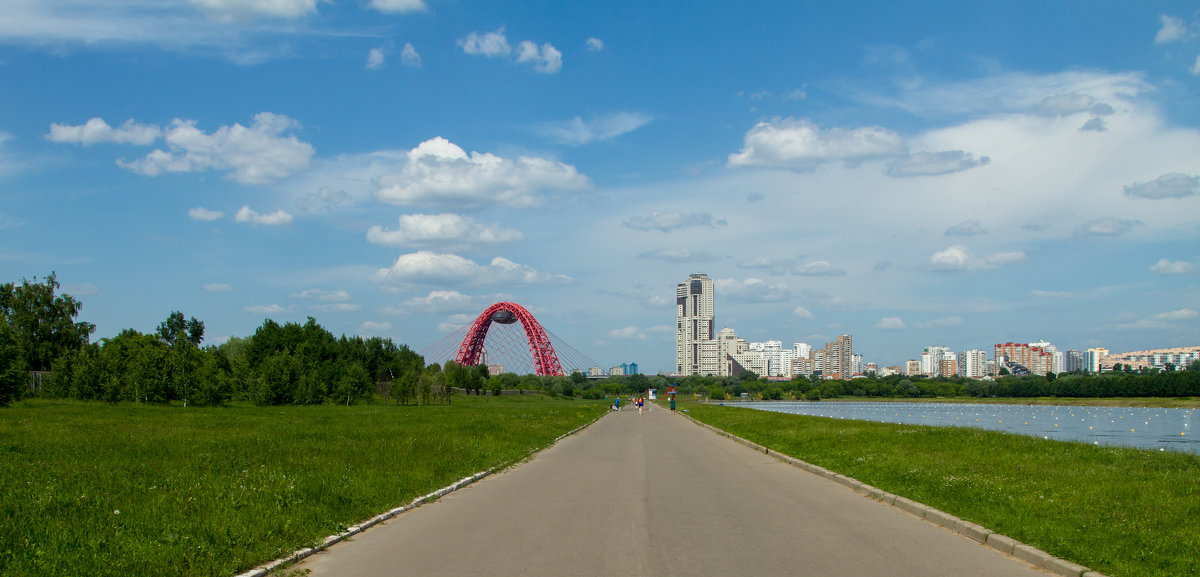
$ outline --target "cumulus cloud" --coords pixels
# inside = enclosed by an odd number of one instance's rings
[[[117,161],[119,166],[147,176],[156,176],[166,172],[190,172],[208,170],[229,171],[229,178],[242,183],[259,184],[288,176],[306,167],[314,153],[313,147],[288,133],[300,127],[299,123],[283,115],[264,112],[256,115],[250,128],[237,124],[222,127],[210,134],[197,129],[194,121],[177,119],[162,133],[169,150],[156,150],[140,160],[128,161],[121,159]]]
[[[611,338],[625,340],[645,340],[649,337],[645,333],[635,326],[626,326],[628,327],[610,330],[607,335]]]
[[[492,58],[499,57],[507,57],[512,51],[506,37],[504,26],[495,31],[482,34],[471,32],[465,37],[459,40],[459,45],[466,54],[483,56]]]
[[[967,247],[960,245],[955,245],[944,250],[936,252],[929,259],[927,266],[930,270],[947,272],[985,270],[997,268],[1005,265],[1023,262],[1028,258],[1023,251],[1014,251],[998,252],[982,257],[975,257]]]
[[[1117,329],[1122,330],[1163,330],[1170,329],[1174,327],[1173,323],[1180,321],[1190,321],[1200,316],[1195,310],[1185,308],[1162,313],[1152,315],[1151,317],[1138,320],[1132,323],[1121,324],[1117,325]]]
[[[215,20],[223,22],[250,20],[256,18],[264,18],[293,19],[303,17],[317,12],[316,6],[317,0],[187,0],[187,2],[198,7],[207,15]]]
[[[803,306],[798,306],[792,311],[796,316],[802,319],[810,320],[814,318],[813,314]]]
[[[403,47],[401,53],[401,61],[402,65],[413,68],[420,68],[422,65],[422,58],[415,48],[411,43],[406,42]]]
[[[201,207],[197,207],[189,209],[188,214],[190,219],[198,221],[213,221],[221,219],[225,216],[225,212],[211,210]]]
[[[540,284],[573,282],[570,277],[542,272],[501,257],[496,257],[486,266],[457,255],[420,251],[415,253],[401,255],[391,267],[380,269],[370,277],[372,281],[384,283],[416,283],[420,284],[459,283],[479,285],[484,284]]]
[[[368,53],[366,68],[371,70],[375,70],[383,68],[386,62],[386,57],[382,48],[373,48]]]
[[[538,72],[553,74],[559,72],[562,66],[562,53],[549,43],[544,43],[539,47],[536,43],[529,41],[522,41],[519,45],[517,63],[531,63]]]
[[[1084,236],[1108,236],[1113,237],[1122,235],[1132,231],[1134,227],[1144,223],[1139,220],[1126,220],[1114,218],[1101,218],[1084,223],[1077,228],[1077,234]]]
[[[906,328],[904,322],[898,317],[883,317],[874,327],[883,330],[901,330]]]
[[[1045,116],[1068,116],[1083,113],[1087,113],[1097,116],[1107,116],[1115,113],[1115,109],[1109,104],[1097,101],[1093,96],[1081,93],[1073,92],[1048,96],[1041,100],[1034,109],[1038,114]]]
[[[1130,197],[1156,200],[1170,198],[1179,198],[1200,195],[1200,176],[1172,172],[1164,174],[1156,179],[1145,183],[1137,182],[1124,186],[1124,194]]]
[[[456,290],[433,290],[423,297],[413,297],[398,306],[385,309],[389,314],[407,314],[411,312],[417,312],[434,313],[461,310],[470,306],[472,301],[471,297]]]
[[[424,11],[428,8],[423,0],[371,0],[368,6],[373,9],[386,13],[396,14],[401,13],[408,13]]]
[[[131,118],[115,129],[108,124],[101,118],[95,117],[90,119],[84,125],[62,125],[55,123],[51,124],[49,133],[45,135],[46,139],[54,142],[80,144],[86,146],[98,143],[130,144],[142,146],[150,145],[161,136],[162,131],[158,126],[138,124]]]
[[[960,316],[954,315],[956,316],[951,316],[932,319],[921,323],[917,323],[916,327],[922,329],[955,327],[964,324],[964,319]]]
[[[846,274],[844,270],[837,268],[827,261],[823,260],[817,260],[799,265],[793,268],[792,272],[797,275],[806,276],[842,276]]]
[[[690,262],[704,263],[713,262],[721,258],[707,251],[700,250],[694,251],[690,249],[682,248],[673,249],[663,248],[641,252],[638,256],[645,259],[679,263]]]
[[[586,41],[587,50],[595,52],[597,51],[601,51],[604,49],[605,45],[604,41],[598,38],[593,37],[589,37]]]
[[[654,211],[647,217],[633,217],[623,223],[627,227],[635,230],[648,231],[655,230],[666,233],[685,228],[693,227],[714,228],[728,224],[724,219],[719,219],[706,212],[694,213],[683,213],[676,211]]]
[[[293,293],[291,296],[298,299],[315,300],[331,302],[338,302],[347,301],[351,298],[348,291],[342,290],[330,291],[322,289],[307,289],[298,293]]]
[[[232,286],[228,284],[222,283],[209,283],[204,285],[204,290],[211,292],[228,292],[232,290]]]
[[[1177,310],[1158,314],[1151,317],[1157,320],[1168,321],[1193,319],[1200,315],[1194,310],[1184,308]]]
[[[766,303],[781,302],[787,300],[790,295],[790,291],[786,285],[774,285],[757,278],[749,278],[743,281],[739,281],[735,279],[716,279],[715,284],[720,298],[727,298],[734,301],[757,303]]]
[[[334,313],[351,312],[359,310],[361,306],[357,304],[349,303],[330,303],[324,304],[313,305],[311,308],[316,311],[326,313]]]
[[[273,213],[261,214],[251,209],[247,206],[243,206],[235,215],[235,220],[238,222],[271,226],[286,225],[290,225],[293,220],[293,216],[279,209]]]
[[[524,235],[519,231],[502,227],[497,224],[484,224],[476,222],[473,218],[449,213],[441,214],[417,214],[403,215],[399,217],[399,226],[395,229],[385,229],[379,226],[371,226],[367,233],[367,240],[372,243],[387,246],[423,246],[437,244],[450,246],[463,245],[489,245],[520,242],[524,240]]]
[[[246,312],[261,314],[278,314],[288,312],[288,310],[276,304],[272,304],[268,305],[262,305],[248,306],[243,309]]]
[[[652,119],[649,115],[635,112],[618,112],[591,118],[585,121],[578,116],[566,121],[542,124],[539,128],[540,133],[557,142],[572,145],[584,145],[592,142],[609,140],[634,131],[649,123]]]
[[[377,197],[386,202],[399,205],[450,206],[462,209],[496,204],[519,207],[535,206],[542,203],[538,193],[543,190],[573,191],[590,188],[590,179],[578,173],[574,166],[538,157],[521,156],[516,159],[507,159],[488,153],[473,152],[468,155],[463,149],[443,138],[437,137],[422,143],[407,153],[406,160],[400,172],[379,177],[375,180]]]
[[[982,226],[980,222],[976,220],[966,220],[947,229],[944,234],[946,236],[973,236],[985,234],[989,231]]]
[[[847,129],[840,128],[822,129],[808,119],[783,118],[757,123],[745,136],[742,151],[728,156],[728,165],[732,167],[745,166],[759,166],[788,169],[799,171],[812,171],[823,163],[839,161],[852,164],[874,159],[896,157],[906,154],[906,149],[899,135],[887,129],[876,126]]]
[[[1196,274],[1200,269],[1196,264],[1184,261],[1170,261],[1169,259],[1163,258],[1149,269],[1156,274],[1164,275]]]
[[[1162,25],[1156,34],[1155,39],[1155,44],[1161,44],[1186,39],[1190,34],[1187,25],[1179,18],[1163,14],[1160,18]]]
[[[914,153],[908,156],[892,161],[888,166],[886,172],[889,176],[898,177],[925,176],[933,176],[954,173],[989,164],[991,159],[985,155],[976,159],[973,154],[959,150]]]
[[[385,321],[381,322],[371,321],[365,321],[358,327],[357,333],[369,335],[383,335],[389,332],[391,328],[391,324]]]

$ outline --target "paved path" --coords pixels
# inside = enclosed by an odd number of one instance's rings
[[[735,576],[903,576],[1043,577],[1047,574],[970,540],[710,432],[666,410],[659,408],[640,416],[636,410],[610,414],[578,434],[565,439],[527,463],[404,514],[305,560],[298,568],[311,570],[310,577],[427,576]]]

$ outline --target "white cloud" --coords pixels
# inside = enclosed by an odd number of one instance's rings
[[[1197,55],[1196,59],[1192,66],[1189,68],[1189,72],[1193,75],[1200,75],[1200,55]]]
[[[989,231],[982,226],[980,222],[976,220],[966,220],[956,225],[948,228],[943,235],[948,236],[973,236],[985,234]]]
[[[579,115],[567,121],[543,124],[538,131],[557,142],[572,145],[581,145],[593,142],[609,140],[634,131],[649,123],[652,119],[649,115],[635,112],[618,112],[591,118],[585,122]]]
[[[1151,317],[1156,320],[1166,321],[1185,320],[1196,318],[1200,313],[1198,313],[1194,310],[1184,308],[1177,310],[1158,314]]]
[[[389,332],[391,328],[391,324],[388,322],[364,321],[358,328],[357,332],[361,334],[372,335],[383,335]]]
[[[960,316],[955,315],[933,319],[921,323],[917,323],[916,327],[921,329],[938,328],[946,328],[964,325],[964,319]]]
[[[1155,44],[1161,44],[1184,39],[1190,35],[1187,25],[1181,19],[1164,14],[1160,16],[1162,25],[1156,34],[1155,39]]]
[[[497,224],[483,224],[476,222],[473,218],[449,213],[435,215],[427,214],[413,214],[399,216],[399,226],[393,230],[385,229],[379,226],[372,226],[367,233],[367,240],[372,243],[387,246],[424,246],[434,244],[450,246],[463,245],[490,245],[520,242],[524,240],[524,235],[519,231],[502,227]]]
[[[469,156],[463,149],[443,138],[437,137],[422,143],[407,153],[407,160],[400,172],[376,178],[377,195],[380,200],[398,205],[451,206],[462,209],[493,205],[523,207],[536,206],[542,202],[538,194],[542,190],[568,191],[585,189],[591,186],[590,179],[578,173],[574,166],[538,157],[521,156],[514,160],[487,153],[472,152]]]
[[[187,2],[199,8],[212,19],[222,22],[241,21],[260,17],[286,19],[300,18],[317,12],[316,6],[317,0],[187,0]]]
[[[407,13],[418,12],[427,10],[427,7],[423,0],[371,0],[368,6],[383,13]]]
[[[261,314],[276,314],[288,312],[288,310],[276,304],[272,304],[268,305],[262,305],[248,306],[243,309],[246,312]]]
[[[1115,109],[1109,104],[1099,101],[1091,95],[1075,92],[1050,95],[1046,97],[1039,102],[1035,108],[1036,113],[1046,116],[1056,116],[1061,117],[1084,113],[1088,113],[1097,117],[1110,115],[1115,113]]]
[[[279,209],[273,213],[261,214],[251,209],[247,206],[243,206],[235,215],[235,221],[240,222],[272,226],[283,225],[290,225],[293,220],[293,216]]]
[[[211,292],[228,292],[232,290],[232,286],[228,284],[222,283],[209,283],[204,285],[204,290]]]
[[[1077,233],[1081,235],[1092,236],[1119,236],[1132,231],[1134,227],[1145,223],[1139,220],[1128,220],[1113,218],[1101,218],[1084,223],[1077,229]]]
[[[655,230],[666,233],[685,228],[693,227],[714,228],[728,224],[724,219],[718,219],[706,212],[685,214],[677,211],[654,211],[647,217],[633,217],[623,223],[627,227],[635,230],[648,231]]]
[[[1124,193],[1130,197],[1152,199],[1179,198],[1200,195],[1200,177],[1176,172],[1172,172],[1163,175],[1152,181],[1146,182],[1135,182],[1124,187]]]
[[[956,245],[934,253],[927,262],[929,270],[950,272],[957,271],[966,271],[994,269],[1004,265],[1024,262],[1028,257],[1023,251],[1012,251],[998,252],[982,257],[975,257],[966,246]]]
[[[604,49],[605,45],[604,41],[598,38],[593,37],[589,37],[586,41],[587,50],[595,52],[596,51],[601,51]]]
[[[715,280],[716,290],[721,299],[727,298],[734,301],[757,303],[766,303],[781,302],[789,299],[790,291],[786,285],[774,285],[757,278],[749,278],[743,281],[738,281],[734,279],[719,279]]]
[[[467,325],[473,321],[475,317],[471,315],[461,314],[456,314],[450,316],[446,322],[439,323],[438,327],[441,332],[446,333],[453,332]]]
[[[198,221],[213,221],[221,219],[225,216],[225,212],[211,210],[201,207],[190,208],[188,212],[189,218]]]
[[[507,57],[512,51],[505,35],[504,28],[502,27],[494,31],[481,35],[476,32],[472,32],[458,42],[466,54],[475,55],[481,55],[487,57]]]
[[[543,73],[552,74],[559,72],[562,66],[562,53],[549,43],[544,43],[539,47],[536,43],[529,41],[522,41],[519,45],[519,50],[517,58],[517,63],[532,63],[536,70]]]
[[[298,140],[295,135],[286,133],[299,128],[299,123],[283,115],[263,112],[256,115],[250,128],[237,123],[231,126],[222,126],[210,135],[196,128],[195,121],[176,120],[163,132],[169,150],[156,150],[140,160],[128,161],[121,159],[117,161],[119,166],[149,176],[156,176],[166,172],[192,172],[212,169],[230,171],[229,177],[241,183],[258,184],[288,176],[308,166],[315,149],[309,144]]]
[[[874,159],[903,156],[907,151],[899,135],[887,129],[876,126],[851,129],[834,128],[823,130],[808,119],[785,118],[757,123],[745,136],[742,151],[728,156],[728,166],[760,166],[789,169],[800,171],[811,171],[823,163],[838,161],[852,164]]]
[[[883,317],[874,327],[883,330],[901,330],[906,328],[904,322],[898,317]]]
[[[802,319],[811,320],[814,318],[813,314],[803,306],[798,306],[792,311],[796,316]]]
[[[421,297],[414,297],[398,306],[386,308],[384,312],[391,314],[405,314],[416,311],[430,313],[455,311],[470,307],[472,301],[471,297],[456,290],[431,290],[427,296]]]
[[[674,249],[662,248],[640,252],[638,256],[645,259],[681,263],[688,262],[707,263],[717,261],[720,257],[710,252],[702,250],[694,250],[683,248]]]
[[[314,305],[310,308],[317,311],[327,313],[334,313],[351,312],[359,310],[361,306],[357,304],[349,303],[330,303],[326,304]]]
[[[350,195],[344,190],[337,190],[326,187],[321,187],[315,192],[310,192],[303,195],[296,199],[295,204],[298,209],[305,213],[312,214],[319,214],[331,212],[336,208],[350,199]]]
[[[845,271],[834,266],[826,260],[815,260],[802,265],[798,265],[791,270],[795,274],[805,276],[842,276],[847,275]]]
[[[345,290],[330,291],[322,289],[308,289],[291,295],[293,298],[311,300],[317,300],[331,302],[340,302],[347,301],[351,298],[349,293]]]
[[[405,66],[415,68],[420,68],[422,65],[422,58],[415,48],[411,43],[406,42],[402,48],[401,57],[401,63]]]
[[[161,129],[156,126],[138,124],[131,118],[115,129],[109,125],[101,118],[95,117],[90,119],[84,125],[62,125],[55,123],[51,124],[50,131],[44,138],[53,142],[80,144],[86,146],[97,143],[133,144],[143,146],[150,145],[160,137],[162,133]]]
[[[1200,268],[1195,264],[1184,261],[1173,261],[1163,258],[1149,269],[1153,272],[1160,275],[1196,274],[1200,272]]]
[[[611,330],[607,333],[610,338],[626,340],[645,340],[649,337],[635,326],[627,326],[627,327]]]
[[[461,283],[474,285],[519,283],[524,284],[540,284],[573,282],[569,276],[544,273],[501,257],[496,257],[486,266],[457,255],[420,251],[415,253],[401,255],[390,268],[379,269],[370,279],[376,282],[387,283]]]
[[[386,57],[383,48],[372,48],[368,53],[366,68],[371,70],[375,70],[383,68],[386,62]]]
[[[894,177],[933,176],[954,173],[989,164],[991,158],[984,156],[976,159],[973,154],[959,150],[952,150],[939,152],[920,152],[892,161],[885,170],[887,174]]]

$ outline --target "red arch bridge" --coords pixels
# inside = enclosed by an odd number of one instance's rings
[[[464,365],[486,364],[499,370],[520,374],[565,375],[578,370],[586,374],[588,370],[599,365],[543,327],[525,307],[511,302],[498,302],[488,307],[470,324],[460,328],[420,352],[426,363],[443,363],[449,359]]]

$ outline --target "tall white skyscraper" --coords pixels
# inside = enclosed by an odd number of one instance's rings
[[[714,283],[705,273],[695,273],[690,275],[686,281],[677,285],[677,305],[676,374],[685,376],[690,375],[719,374],[720,370],[714,338]]]

